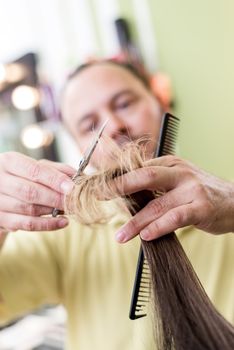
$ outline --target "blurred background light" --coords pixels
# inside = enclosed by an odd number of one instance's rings
[[[37,89],[33,87],[25,85],[20,85],[15,88],[12,93],[11,97],[14,107],[20,110],[28,110],[33,108],[37,106],[39,103],[40,98],[39,93]]]
[[[53,142],[54,136],[52,132],[48,130],[44,129],[38,125],[34,124],[33,124],[24,128],[21,133],[21,140],[24,146],[30,149],[36,149],[41,147],[48,146]]]

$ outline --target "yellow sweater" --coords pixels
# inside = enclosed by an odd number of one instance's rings
[[[3,245],[0,255],[0,319],[2,323],[46,303],[63,303],[68,312],[67,337],[67,350],[149,350],[153,348],[150,317],[132,321],[128,319],[130,300],[139,248],[139,238],[123,245],[114,242],[114,234],[118,227],[127,219],[120,215],[113,218],[107,225],[98,225],[94,228],[86,227],[73,222],[64,230],[53,232],[34,233],[30,232],[19,232],[10,234]],[[178,236],[200,279],[208,294],[219,310],[229,321],[234,322],[234,236],[230,234],[214,236],[190,228],[179,231]]]

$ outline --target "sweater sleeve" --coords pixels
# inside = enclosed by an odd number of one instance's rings
[[[0,251],[0,324],[5,323],[39,307],[46,304],[55,304],[61,302],[60,272],[61,273],[60,263],[58,259],[60,255],[56,251],[57,244],[56,240],[65,234],[61,231],[43,232],[19,232],[9,233]]]

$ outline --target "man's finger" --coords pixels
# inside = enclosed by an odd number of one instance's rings
[[[43,162],[37,161],[24,155],[13,152],[11,152],[4,154],[4,158],[2,163],[5,171],[16,176],[24,178],[33,182],[39,183],[44,185],[58,192],[63,193],[68,193],[73,189],[74,184],[70,178],[66,175],[60,171],[46,164],[43,164]]]
[[[12,175],[8,174],[9,175],[1,179],[0,186],[0,192],[11,197],[14,197],[19,200],[30,204],[34,204],[38,205],[55,207],[62,210],[64,208],[64,204],[63,195],[48,188],[42,185],[37,183],[33,183],[27,180],[22,178],[18,178]]]
[[[38,162],[45,165],[46,165],[58,170],[59,171],[65,174],[70,177],[71,177],[75,174],[77,170],[69,165],[63,163],[51,161],[46,159],[43,159]]]
[[[16,198],[8,196],[9,195],[0,194],[0,211],[5,212],[19,214],[31,216],[39,216],[51,214],[52,209],[51,208],[51,207],[32,204],[27,203],[19,200]]]
[[[10,231],[22,230],[29,231],[49,231],[56,230],[62,228],[63,228],[68,225],[68,219],[64,217],[53,218],[51,217],[31,217],[22,215],[7,213],[0,212],[1,217],[2,217],[1,221],[1,225],[5,228]]]
[[[168,212],[167,213],[151,223],[140,232],[140,235],[142,239],[147,241],[155,239],[174,231],[178,229],[186,226],[195,224],[197,220],[198,216],[198,211],[193,204],[187,204],[173,209]]]
[[[144,190],[159,191],[168,191],[174,188],[180,179],[179,174],[179,170],[176,171],[170,168],[159,166],[150,166],[148,167],[140,168],[128,173],[121,176],[117,177],[113,180],[113,190],[120,195],[126,195]]]
[[[176,156],[172,155],[166,155],[168,156],[164,156],[151,159],[147,160],[144,164],[146,166],[159,166],[170,167],[174,167],[183,164],[188,164],[188,162]]]
[[[138,234],[146,227],[151,223],[159,218],[172,209],[180,206],[186,204],[190,203],[191,199],[189,191],[186,191],[186,189],[181,187],[168,192],[158,198],[151,201],[142,209],[128,222],[116,233],[116,237],[117,241],[122,242],[126,242],[134,237]]]

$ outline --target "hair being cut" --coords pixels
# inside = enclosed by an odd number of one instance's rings
[[[205,292],[192,266],[175,234],[171,233],[151,242],[142,241],[142,247],[149,266],[151,276],[154,311],[154,325],[156,349],[161,350],[227,350],[234,349],[234,327],[222,317],[212,304]],[[102,222],[108,219],[108,214],[102,209],[102,200],[117,197],[122,193],[121,188],[115,189],[113,182],[115,178],[133,170],[144,166],[144,153],[138,143],[130,143],[121,150],[113,144],[108,145],[111,150],[112,160],[107,168],[105,167],[93,175],[83,175],[77,178],[75,189],[66,199],[66,210],[68,214],[73,214],[80,221],[87,224]],[[131,213],[137,207],[131,196],[120,199],[124,201]]]

